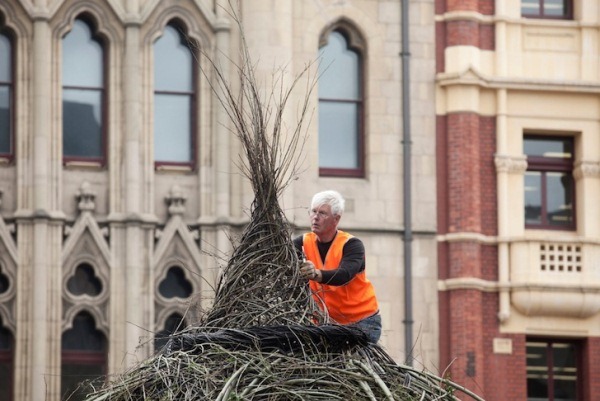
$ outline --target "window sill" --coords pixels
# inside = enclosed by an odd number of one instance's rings
[[[102,163],[98,162],[86,161],[66,161],[68,162],[64,162],[64,167],[68,169],[79,169],[94,170],[98,170],[102,168],[103,167]]]
[[[171,173],[191,173],[193,170],[191,166],[187,165],[167,165],[161,164],[155,166],[155,170],[158,172]]]

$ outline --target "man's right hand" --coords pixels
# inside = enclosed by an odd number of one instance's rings
[[[302,262],[300,266],[300,272],[303,278],[316,281],[320,283],[322,276],[319,271],[311,261],[305,261],[307,262]]]

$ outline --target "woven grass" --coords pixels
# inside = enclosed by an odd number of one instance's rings
[[[309,65],[293,82],[289,89],[284,88],[282,77],[270,92],[264,94],[257,82],[239,20],[232,14],[242,33],[242,61],[237,67],[241,84],[239,93],[231,89],[227,78],[209,58],[215,77],[212,88],[231,119],[234,134],[239,138],[245,153],[241,167],[251,182],[255,198],[251,207],[250,222],[242,234],[218,282],[214,302],[199,324],[172,335],[164,348],[142,363],[115,377],[100,388],[93,389],[87,400],[92,401],[112,400],[125,401],[157,400],[166,401],[203,400],[347,400],[456,400],[457,392],[477,400],[482,400],[466,389],[434,375],[398,364],[378,345],[369,344],[365,334],[356,328],[334,324],[315,303],[306,280],[299,276],[299,260],[291,240],[293,231],[279,204],[279,196],[296,173],[303,142],[303,125],[308,114],[308,101],[315,83],[314,79],[306,79],[305,96],[299,107],[299,122],[290,132],[284,131],[282,121],[283,112],[301,76],[311,70]]]

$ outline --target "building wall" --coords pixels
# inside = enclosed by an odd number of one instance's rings
[[[521,18],[521,3],[515,0],[463,1],[437,0],[436,4],[437,142],[440,320],[440,365],[448,365],[451,377],[489,400],[525,399],[527,395],[525,346],[528,338],[580,340],[584,364],[579,368],[581,400],[593,400],[597,391],[592,379],[599,367],[594,365],[592,351],[600,333],[600,288],[598,212],[597,196],[600,183],[600,164],[598,96],[600,76],[598,68],[600,15],[596,1],[574,1],[574,20]],[[523,148],[523,136],[527,133],[572,136],[575,141],[574,162],[576,230],[537,230],[524,228],[524,179],[527,163]],[[556,260],[581,260],[581,270],[571,269],[566,262],[551,272],[542,268],[547,247],[564,252]]]
[[[60,398],[61,335],[72,326],[73,316],[84,309],[92,315],[97,327],[108,339],[108,373],[119,372],[152,354],[152,333],[162,329],[170,312],[186,313],[190,322],[197,318],[200,308],[209,306],[213,286],[232,246],[229,240],[242,230],[254,195],[236,163],[242,150],[201,71],[196,72],[199,83],[196,167],[190,171],[154,167],[152,134],[153,62],[152,45],[173,17],[187,27],[187,34],[221,66],[236,88],[236,71],[228,62],[239,60],[240,33],[226,10],[228,2],[207,0],[151,1],[6,0],[0,3],[0,22],[15,33],[15,159],[0,160],[0,270],[9,281],[9,289],[0,295],[1,324],[14,336],[13,400],[56,400]],[[285,67],[284,84],[290,84],[298,72],[318,58],[319,36],[332,24],[342,19],[352,24],[365,40],[366,178],[318,177],[318,124],[316,91],[311,94],[311,107],[316,111],[308,128],[300,172],[281,198],[282,204],[299,233],[308,229],[306,210],[313,192],[330,188],[339,190],[348,200],[341,227],[365,240],[368,274],[375,285],[382,311],[384,331],[381,343],[399,363],[406,355],[404,336],[401,91],[400,8],[398,1],[349,0],[337,1],[248,0],[242,3],[241,14],[248,47],[257,64],[257,75],[268,89],[277,67]],[[412,162],[413,180],[413,299],[415,363],[438,373],[438,350],[436,242],[434,71],[434,1],[410,1]],[[61,39],[81,12],[90,14],[107,43],[107,128],[108,148],[106,166],[62,162]],[[103,288],[99,296],[90,298],[72,296],[65,287],[81,262],[90,263]],[[183,265],[194,294],[190,299],[166,300],[157,288],[173,264]],[[298,106],[305,95],[305,82],[317,69],[302,77],[284,117],[285,126],[295,126]],[[209,65],[201,57],[200,66]]]

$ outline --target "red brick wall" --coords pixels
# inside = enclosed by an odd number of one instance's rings
[[[435,9],[437,14],[453,11],[473,11],[478,12],[485,15],[493,15],[495,9],[494,5],[496,0],[435,0]]]
[[[483,23],[472,20],[463,19],[463,20],[442,21],[436,22],[436,72],[443,72],[445,68],[445,60],[444,51],[448,46],[467,45],[474,46],[484,50],[495,50],[495,28],[493,24]],[[486,15],[494,15],[494,0],[436,0],[436,15],[441,15],[450,11],[474,11]]]
[[[438,221],[439,233],[479,233],[487,235],[497,235],[496,175],[494,162],[495,146],[495,118],[465,112],[439,116],[437,122],[438,136]],[[487,386],[493,386],[494,373],[489,372],[490,368],[505,361],[520,358],[514,355],[494,355],[492,350],[493,338],[498,335],[498,294],[466,289],[443,292],[440,296],[440,361],[443,367],[449,366],[449,378],[479,395],[489,394]],[[486,245],[473,241],[458,241],[440,244],[438,258],[441,278],[470,277],[497,280],[497,246]],[[510,393],[505,388],[502,393]]]
[[[592,337],[587,339],[582,351],[582,361],[581,366],[583,378],[582,383],[583,401],[596,401],[600,399],[600,337]]]

